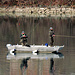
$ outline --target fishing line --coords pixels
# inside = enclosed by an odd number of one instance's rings
[[[54,35],[57,37],[66,37],[75,38],[75,36],[71,36],[61,35]]]

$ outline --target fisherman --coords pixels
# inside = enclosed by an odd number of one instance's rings
[[[23,30],[20,36],[20,39],[21,45],[24,45],[22,46],[27,45],[27,39],[28,37],[24,32]]]
[[[54,38],[53,40],[54,35],[55,37],[53,29],[51,26],[49,32],[50,40],[50,42],[51,40],[50,45],[53,46]]]

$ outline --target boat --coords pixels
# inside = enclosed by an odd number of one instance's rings
[[[61,46],[49,46],[48,44],[42,45],[25,45],[27,46],[17,45],[19,44],[15,45],[7,44],[6,46],[8,50],[9,51],[13,51],[11,52],[16,51],[23,51],[27,52],[25,51],[30,52],[38,52],[36,51],[43,52],[52,52],[57,51],[57,52],[61,50],[64,46],[65,45]]]
[[[31,53],[17,53],[13,55],[9,53],[7,55],[7,60],[11,60],[16,59],[17,60],[26,58],[37,59],[44,59],[57,58],[64,58],[63,54],[59,52],[58,53],[54,54],[56,53],[41,53],[37,54],[36,52],[36,55]]]

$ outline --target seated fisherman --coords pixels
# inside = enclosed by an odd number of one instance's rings
[[[50,45],[53,46],[54,38],[53,40],[54,35],[55,37],[53,29],[51,26],[49,32],[50,40],[50,42],[51,40]]]
[[[20,41],[22,46],[23,44],[23,46],[27,44],[27,39],[28,37],[24,32],[23,30],[20,36]]]

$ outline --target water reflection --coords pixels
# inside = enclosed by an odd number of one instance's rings
[[[21,70],[27,69],[28,65],[28,63],[27,63],[30,58],[31,57],[26,57],[28,58],[24,58],[22,61],[20,66]]]
[[[19,42],[20,37],[19,36],[22,30],[23,32],[23,29],[28,36],[28,43],[31,44],[43,44],[47,43],[45,42],[50,43],[49,40],[51,40],[47,37],[49,37],[48,33],[49,31],[49,27],[53,27],[54,31],[55,31],[55,35],[62,35],[71,36],[75,35],[75,31],[74,33],[75,27],[75,20],[72,16],[72,18],[64,18],[60,19],[60,17],[56,18],[50,17],[44,17],[46,18],[42,17],[44,18],[40,17],[34,17],[36,18],[30,17],[26,17],[24,16],[20,17],[16,17],[2,16],[4,17],[0,16],[0,32],[1,30],[0,34],[1,38],[0,36],[1,40],[2,38],[1,42],[3,42],[6,46],[6,43],[16,44],[21,42]],[[55,42],[54,45],[59,45],[57,44],[61,45],[68,44],[65,42],[64,44],[64,37],[63,39],[61,38],[59,37],[61,36],[57,36],[54,38]],[[63,42],[60,42],[61,40],[62,39]]]
[[[52,57],[50,60],[51,65],[50,63],[50,73],[54,73],[55,67],[54,69],[55,65],[54,67],[54,61]]]
[[[30,57],[32,59],[43,59],[41,60],[45,59],[56,58],[64,58],[63,54],[59,52],[60,53],[55,54],[57,53],[40,53],[36,55],[35,55],[31,53],[16,53],[16,55],[11,55],[10,52],[7,56],[8,61],[9,60],[14,59],[18,60],[19,59],[27,58]]]
[[[35,60],[42,60],[43,61],[43,60],[46,60],[47,61],[50,60],[50,62],[47,64],[45,63],[45,65],[47,65],[48,66],[48,64],[51,65],[48,67],[49,68],[49,73],[54,75],[54,71],[55,71],[55,65],[54,64],[55,62],[54,62],[54,59],[60,59],[60,58],[64,58],[64,57],[62,53],[58,52],[58,53],[39,53],[39,54],[35,55],[31,53],[16,53],[16,55],[12,55],[10,53],[7,55],[7,58],[8,60],[13,61],[14,60],[14,61],[17,61],[17,64],[19,60],[21,60],[20,66],[18,65],[20,68],[21,69],[22,75],[25,72],[25,75],[27,70],[29,70],[30,68],[33,69],[30,67],[30,65],[35,66],[31,64],[34,64],[34,62],[30,64],[30,63],[27,63],[30,62],[30,61],[35,59]],[[41,66],[42,64],[41,65],[39,64],[37,65],[37,63],[35,63],[39,70],[39,67],[38,66],[40,66],[40,68],[45,68],[43,66]],[[15,68],[12,66],[12,68]],[[13,62],[12,62],[13,65]],[[40,63],[40,62],[39,62]],[[46,66],[45,66],[46,67]],[[28,69],[27,68],[28,68]],[[37,69],[36,69],[37,70]],[[41,71],[42,72],[42,71]],[[12,75],[12,74],[11,74]]]
[[[32,75],[50,75],[48,74],[50,70],[50,60],[52,57],[53,59],[55,68],[55,71],[54,71],[56,75],[71,75],[71,74],[75,75],[75,59],[74,61],[75,57],[75,17],[68,17],[64,18],[56,17],[34,17],[36,18],[31,17],[27,17],[23,16],[19,17],[15,16],[17,17],[11,17],[7,15],[5,16],[0,16],[0,74],[3,75],[28,75],[32,73]],[[19,38],[20,40],[19,36],[22,30],[24,30],[27,35],[28,33],[28,44],[45,44],[47,42],[49,45],[50,39],[48,37],[49,35],[48,34],[49,30],[48,30],[51,25],[54,28],[55,34],[56,35],[54,39],[55,40],[54,45],[65,45],[65,46],[64,50],[61,51],[64,55],[65,58],[63,59],[58,58],[57,60],[57,58],[53,58],[52,56],[52,54],[48,60],[47,56],[46,59],[40,60],[42,59],[31,59],[27,61],[28,65],[27,69],[26,69],[28,73],[24,74],[20,74],[20,70],[21,60],[25,59],[24,58],[24,56],[22,57],[18,57],[19,54],[16,54],[16,56],[13,56],[9,54],[9,56],[7,56],[7,59],[10,59],[8,60],[6,60],[7,49],[5,46],[5,45],[9,43],[12,44],[16,44],[18,43],[19,45]],[[34,71],[34,67],[35,69],[35,74]],[[61,56],[60,53],[59,56]],[[39,54],[38,57],[40,56]]]

